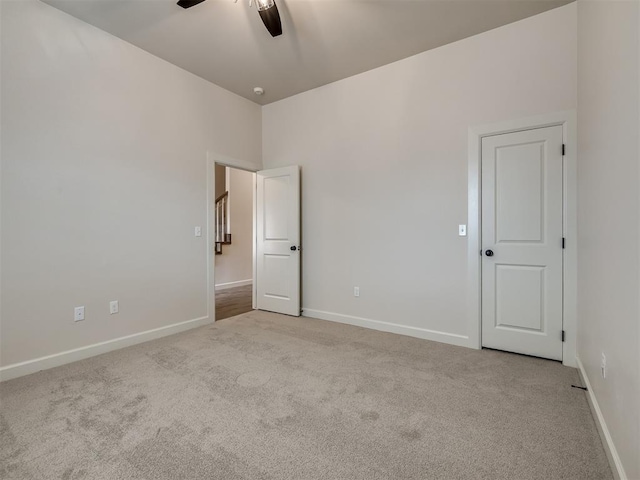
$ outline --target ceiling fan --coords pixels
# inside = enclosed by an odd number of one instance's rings
[[[275,0],[255,0],[259,14],[267,30],[268,30],[273,38],[282,34],[282,29],[281,20]],[[205,0],[178,0],[177,5],[186,9],[202,3]],[[252,7],[253,0],[249,0],[249,6]]]

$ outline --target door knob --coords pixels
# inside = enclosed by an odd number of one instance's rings
[[[489,249],[485,251],[485,255],[489,257],[493,256],[494,254],[495,253],[491,250]]]
[[[290,249],[292,251],[296,251],[297,249],[297,247],[295,246],[291,246]]]

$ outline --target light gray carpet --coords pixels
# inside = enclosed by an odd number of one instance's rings
[[[216,320],[220,320],[228,318],[252,311],[252,285],[247,285],[216,291],[215,300]]]
[[[477,351],[317,320],[288,317],[257,311],[223,322],[0,384],[1,479],[299,479],[533,479],[611,479],[611,473],[583,392],[570,386],[580,380],[576,371],[554,362],[493,351]]]

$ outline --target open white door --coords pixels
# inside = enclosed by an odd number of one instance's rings
[[[257,304],[258,309],[296,316],[300,316],[300,175],[298,166],[292,166],[257,172],[256,227],[256,240],[257,266],[256,270]]]

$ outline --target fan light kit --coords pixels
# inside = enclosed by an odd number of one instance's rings
[[[256,5],[261,19],[267,29],[273,38],[282,34],[282,27],[279,12],[275,0],[255,0]],[[202,3],[205,0],[178,0],[177,5],[186,9]],[[249,0],[249,7],[253,7],[253,0]],[[239,0],[234,0],[235,4]]]

